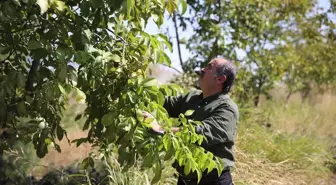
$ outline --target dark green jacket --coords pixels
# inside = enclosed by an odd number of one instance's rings
[[[187,118],[197,121],[201,121],[202,124],[196,126],[196,132],[205,136],[208,140],[203,142],[201,146],[206,150],[212,152],[216,156],[222,158],[225,167],[234,167],[234,157],[232,151],[236,135],[239,116],[237,105],[232,101],[228,95],[220,93],[207,97],[203,99],[201,91],[193,91],[185,95],[174,97],[166,97],[164,105],[165,108],[171,117],[178,117],[179,113],[184,113],[188,110],[194,110],[194,113]]]

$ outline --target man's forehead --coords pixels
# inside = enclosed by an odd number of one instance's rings
[[[213,64],[217,65],[222,64],[228,62],[224,59],[220,58],[216,58],[214,59],[209,62],[209,64]]]

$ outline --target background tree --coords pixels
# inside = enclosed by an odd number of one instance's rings
[[[296,48],[298,52],[302,52],[295,43],[307,40],[322,43],[331,42],[326,32],[320,32],[321,25],[330,27],[329,32],[334,33],[332,22],[326,14],[317,8],[318,4],[317,1],[262,1],[252,1],[248,0],[240,1],[222,1],[218,0],[208,1],[200,1],[188,0],[189,10],[189,15],[183,15],[177,14],[179,25],[182,31],[188,26],[193,27],[194,33],[187,41],[186,47],[191,53],[190,58],[182,65],[184,70],[191,71],[203,66],[216,56],[222,56],[233,59],[240,66],[240,73],[237,80],[235,95],[241,100],[251,99],[253,96],[255,106],[259,104],[259,95],[264,94],[269,97],[268,92],[274,87],[275,83],[284,80],[290,82],[288,76],[292,68],[288,66],[299,64],[296,60],[298,55],[290,55],[291,49]],[[302,76],[299,81],[295,76],[295,85],[302,86],[306,83],[306,78]],[[305,68],[297,67],[300,71],[293,72],[301,75],[306,73]],[[329,60],[318,69],[327,68],[326,64],[333,60]],[[287,47],[288,55],[283,54],[283,49]],[[317,33],[319,36],[312,38],[311,34]],[[319,56],[323,56],[322,52],[314,52]],[[328,13],[332,13],[333,3]],[[323,73],[334,73],[330,70]],[[327,81],[333,79],[330,75]],[[310,48],[319,47],[315,45]],[[330,56],[334,54],[329,52]]]

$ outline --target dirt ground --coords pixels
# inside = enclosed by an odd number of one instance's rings
[[[75,143],[69,143],[67,139],[63,137],[63,140],[57,143],[59,144],[61,149],[61,153],[57,152],[54,148],[50,148],[48,153],[41,161],[41,165],[34,170],[34,176],[40,177],[52,170],[62,168],[74,163],[77,161],[81,161],[88,156],[91,151],[91,145],[87,143],[83,143],[78,147],[77,148]],[[84,132],[78,129],[79,130],[73,130],[70,132],[68,132],[68,137],[70,141],[87,136],[87,132]]]

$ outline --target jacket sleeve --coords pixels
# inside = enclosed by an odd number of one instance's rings
[[[172,117],[177,118],[180,113],[181,109],[182,106],[185,101],[185,96],[187,95],[181,95],[179,96],[169,96],[165,97],[165,101],[163,106],[167,111],[170,117]]]
[[[202,124],[196,126],[195,131],[196,129],[196,133],[206,136],[206,140],[203,141],[202,146],[212,146],[221,143],[234,143],[235,136],[236,136],[238,116],[236,112],[234,110],[227,106],[224,105],[217,108],[214,111],[209,117],[202,121]]]

